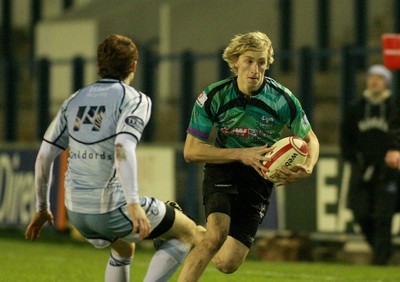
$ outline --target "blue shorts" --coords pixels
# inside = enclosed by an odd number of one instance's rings
[[[119,238],[128,242],[136,242],[140,241],[139,234],[135,233],[132,233],[133,225],[128,216],[127,206],[125,205],[113,211],[102,214],[86,214],[74,212],[68,209],[67,210],[70,223],[93,245],[98,248],[102,248],[107,246]],[[140,197],[141,205],[150,221],[151,225],[150,235],[145,239],[153,239],[163,234],[171,228],[175,219],[175,210],[170,206],[154,198],[144,197]]]

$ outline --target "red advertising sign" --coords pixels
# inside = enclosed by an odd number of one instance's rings
[[[382,37],[382,45],[383,61],[385,66],[389,69],[396,70],[400,69],[400,34],[384,34]]]

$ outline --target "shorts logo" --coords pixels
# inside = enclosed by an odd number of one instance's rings
[[[157,214],[158,216],[159,212],[158,206],[153,206],[151,209],[151,213],[156,216]]]
[[[255,240],[256,239],[252,236],[248,235],[247,238],[251,244],[253,244]]]
[[[138,132],[142,132],[144,128],[144,121],[140,118],[136,116],[130,116],[125,119],[125,123],[130,126],[137,130]]]
[[[233,185],[231,184],[215,184],[215,187],[218,188],[223,188],[230,187]]]
[[[259,213],[260,219],[263,219],[265,215],[267,210],[267,206],[265,204],[261,204],[260,207]]]

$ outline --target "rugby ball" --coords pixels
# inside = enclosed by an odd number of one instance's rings
[[[264,173],[264,178],[272,182],[277,182],[278,178],[278,173],[277,175],[276,170],[281,168],[284,166],[292,170],[296,170],[296,165],[305,163],[308,153],[308,147],[306,142],[302,138],[294,136],[290,136],[282,139],[276,142],[272,147],[273,150],[269,152],[266,156],[270,158],[269,162],[264,160],[263,165],[269,170]]]

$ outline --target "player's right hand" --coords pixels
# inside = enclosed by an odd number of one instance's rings
[[[25,235],[25,239],[29,240],[36,240],[40,234],[41,231],[43,226],[46,222],[53,226],[54,224],[54,220],[51,211],[47,210],[46,211],[36,212],[35,213],[30,222],[26,230]]]
[[[242,162],[246,165],[251,166],[258,172],[260,176],[264,176],[263,171],[267,169],[261,164],[264,163],[262,162],[270,160],[265,155],[272,150],[272,147],[268,147],[267,143],[266,145],[262,146],[246,148],[241,149],[241,156],[240,158]]]

